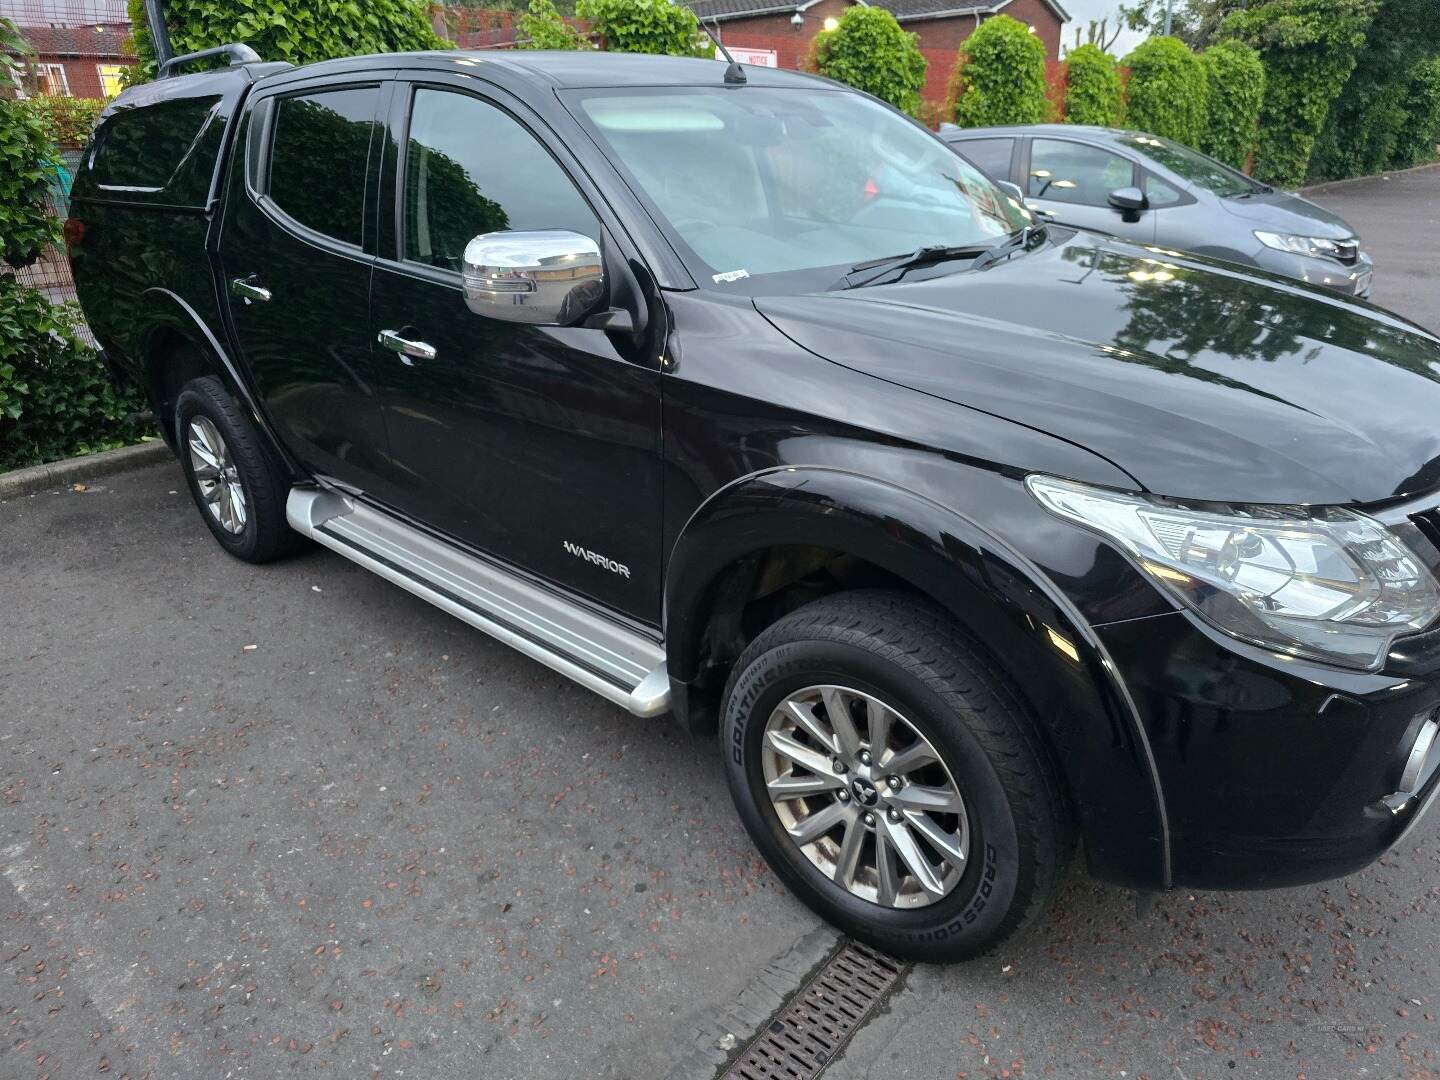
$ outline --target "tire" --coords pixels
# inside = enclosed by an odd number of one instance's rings
[[[290,528],[285,517],[285,505],[291,485],[287,469],[238,407],[218,379],[204,376],[187,384],[179,394],[175,409],[175,426],[179,457],[191,492],[202,518],[224,550],[249,563],[264,563],[297,549],[304,539]],[[225,467],[220,480],[213,479],[216,469],[206,464],[207,455],[214,460],[217,438]]]
[[[847,934],[895,956],[936,963],[976,956],[1010,935],[1047,906],[1065,871],[1073,844],[1073,825],[1053,763],[1018,692],[987,655],[941,608],[902,593],[859,591],[832,595],[794,611],[762,632],[737,660],[725,691],[721,732],[729,784],[742,821],[774,871],[808,906]],[[829,748],[844,747],[831,715],[847,713],[857,734],[843,775],[831,759],[828,778],[775,750],[777,737],[791,754],[823,747],[818,734],[798,714],[792,703],[830,734]],[[848,787],[774,802],[766,783],[793,789],[832,784],[843,776]],[[938,893],[925,890],[901,850],[922,855]],[[790,834],[820,827],[837,813],[843,817],[818,840],[801,845]],[[891,748],[866,760],[874,716],[882,716],[879,741]],[[870,805],[872,822],[852,849],[845,839]],[[881,832],[892,871],[881,871]],[[898,777],[894,770],[910,761],[925,762]],[[930,839],[939,836],[952,857]],[[940,809],[915,811],[920,802]],[[842,861],[856,869],[842,875]]]

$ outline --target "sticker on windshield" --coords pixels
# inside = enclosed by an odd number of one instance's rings
[[[747,278],[750,276],[747,269],[740,269],[713,275],[713,281],[717,283],[728,283]]]

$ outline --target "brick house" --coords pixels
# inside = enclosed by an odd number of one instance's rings
[[[0,14],[14,22],[35,53],[26,59],[31,74],[23,80],[26,93],[59,94],[82,98],[104,98],[120,92],[120,77],[125,67],[136,62],[128,44],[131,30],[124,3],[117,0],[0,0]]]
[[[1003,13],[1030,25],[1045,46],[1049,66],[1058,64],[1062,29],[1069,15],[1057,0],[870,0],[867,5],[887,8],[905,30],[918,34],[920,50],[929,63],[923,96],[929,101],[942,101],[959,46],[987,16]],[[865,0],[720,0],[684,0],[707,27],[718,23],[723,42],[742,60],[788,68],[800,67],[815,35],[853,3],[868,3]],[[741,50],[755,55],[739,56]]]

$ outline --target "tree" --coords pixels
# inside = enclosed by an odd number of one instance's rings
[[[1045,121],[1050,110],[1045,73],[1045,50],[1043,42],[1023,23],[1004,14],[984,21],[961,45],[952,79],[956,123],[962,126],[988,126],[1006,124],[1031,124]]]
[[[1259,52],[1266,74],[1260,136],[1255,159],[1255,176],[1277,185],[1292,186],[1303,183],[1312,154],[1331,107],[1355,68],[1357,57],[1377,8],[1378,0],[1271,0],[1263,5],[1233,13],[1224,21],[1224,35],[1246,42]]]
[[[519,21],[520,40],[517,47],[524,49],[547,50],[573,50],[589,47],[589,40],[564,21],[552,0],[530,0],[526,14],[522,15]]]
[[[1168,34],[1183,41],[1193,49],[1202,49],[1219,39],[1224,18],[1234,11],[1240,10],[1257,0],[1175,0],[1171,5],[1171,23]],[[1120,4],[1119,19],[1129,29],[1148,33],[1154,36],[1165,36],[1166,0],[1139,0],[1131,6]]]
[[[1183,42],[1173,37],[1156,37],[1143,42],[1120,62],[1131,70],[1127,91],[1126,124],[1135,129],[1166,137],[1192,147],[1200,145],[1205,125],[1207,84],[1205,71],[1200,61]]]
[[[891,13],[883,8],[852,6],[844,12],[834,30],[822,30],[814,39],[811,52],[812,65],[818,73],[874,95],[910,115],[916,115],[920,105],[920,91],[924,84],[927,62],[919,51],[917,34],[905,32]]]
[[[576,0],[576,15],[589,23],[605,50],[621,52],[708,57],[713,55],[713,47],[701,30],[694,12],[688,7],[665,0]]]
[[[298,64],[356,54],[435,49],[449,46],[432,30],[424,0],[366,0],[362,3],[331,0],[240,0],[224,4],[209,0],[166,0],[165,19],[175,53],[182,54],[232,42],[247,43],[266,60],[283,60]],[[143,0],[128,0],[138,66],[129,74],[132,82],[153,78],[157,67]]]
[[[1199,149],[1239,170],[1244,168],[1258,139],[1258,119],[1263,99],[1265,75],[1263,66],[1256,51],[1239,41],[1221,41],[1200,54],[1207,81],[1207,116]]]
[[[1410,167],[1435,158],[1440,137],[1440,58],[1419,61],[1412,69],[1407,80],[1406,112],[1412,121],[1397,139],[1391,162],[1392,167]]]
[[[1440,12],[1435,0],[1384,0],[1369,28],[1357,56],[1355,69],[1328,112],[1308,168],[1309,177],[1325,179],[1378,172],[1395,165],[1399,143],[1416,130],[1410,98],[1413,71],[1425,60],[1440,55],[1440,37],[1434,24]]]
[[[1066,59],[1066,120],[1072,123],[1112,127],[1120,124],[1124,109],[1122,84],[1115,58],[1093,44],[1084,44],[1070,51]]]
[[[1109,17],[1098,20],[1088,20],[1084,38],[1082,42],[1082,31],[1078,24],[1075,27],[1075,42],[1067,52],[1067,56],[1085,44],[1097,46],[1101,51],[1108,52],[1125,27],[1124,22],[1117,18],[1113,31],[1108,29]]]

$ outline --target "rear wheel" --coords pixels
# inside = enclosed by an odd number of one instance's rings
[[[900,593],[858,592],[828,597],[791,613],[761,634],[737,662],[726,694],[723,733],[729,782],[743,822],[779,876],[811,907],[849,934],[896,955],[932,961],[955,960],[977,954],[1006,937],[1044,907],[1061,878],[1071,845],[1072,828],[1052,765],[1018,694],[985,654],[942,610]]]
[[[215,377],[204,377],[188,383],[177,398],[175,424],[181,461],[193,498],[213,536],[230,553],[249,562],[262,563],[296,549],[304,540],[287,525],[284,506],[291,485],[286,469]]]

